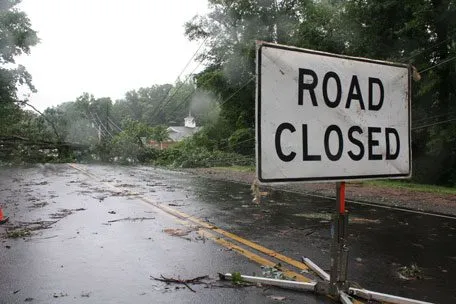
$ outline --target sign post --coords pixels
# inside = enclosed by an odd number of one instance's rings
[[[257,174],[259,181],[264,183],[285,182],[336,182],[336,207],[332,222],[331,267],[330,276],[313,263],[313,269],[318,269],[325,282],[315,290],[323,290],[333,296],[340,296],[341,301],[346,302],[351,289],[347,281],[348,250],[347,239],[348,214],[345,207],[345,181],[386,178],[407,178],[411,176],[411,140],[410,95],[411,69],[409,65],[339,55],[262,42],[257,42],[256,154],[257,158]]]
[[[332,241],[331,244],[331,264],[329,292],[332,296],[337,296],[340,290],[348,291],[347,277],[348,255],[348,251],[349,251],[347,242],[348,214],[345,209],[345,182],[338,182],[336,185],[336,210],[333,217],[331,232]]]

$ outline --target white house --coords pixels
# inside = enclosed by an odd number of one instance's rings
[[[184,126],[169,126],[168,129],[170,141],[174,142],[178,142],[186,138],[191,136],[197,132],[202,128],[200,127],[196,127],[196,125],[195,118],[191,115],[190,111],[189,114],[184,120]]]

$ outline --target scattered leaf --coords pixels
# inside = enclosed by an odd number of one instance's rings
[[[243,281],[242,276],[240,272],[233,272],[231,275],[231,279],[233,283],[237,285],[242,283]]]
[[[190,230],[186,230],[178,229],[167,228],[167,229],[162,230],[169,235],[174,236],[184,236],[188,235],[191,231]]]
[[[86,298],[90,297],[90,292],[86,292],[88,293],[81,293],[81,297],[86,297]]]
[[[422,271],[416,264],[412,264],[409,266],[404,266],[399,268],[398,271],[398,277],[404,280],[410,280],[423,279]]]
[[[286,297],[281,296],[277,296],[269,295],[271,296],[266,296],[269,298],[275,301],[283,301],[287,299]]]

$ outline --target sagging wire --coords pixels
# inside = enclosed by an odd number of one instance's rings
[[[431,127],[433,126],[442,124],[451,122],[456,121],[456,118],[452,118],[450,119],[439,121],[432,123],[420,126],[414,127],[412,128],[412,132],[413,131],[425,128]]]
[[[425,72],[429,71],[439,66],[447,63],[455,59],[456,59],[456,56],[452,56],[454,57],[449,58],[438,63],[432,66],[422,70],[417,73],[421,74]]]

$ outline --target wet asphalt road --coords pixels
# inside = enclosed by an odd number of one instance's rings
[[[332,201],[277,191],[271,191],[259,206],[252,204],[249,186],[200,178],[182,173],[144,167],[123,167],[88,165],[77,165],[96,175],[102,183],[66,165],[47,165],[18,169],[1,169],[0,174],[0,200],[11,219],[10,225],[26,224],[31,230],[30,222],[42,221],[39,225],[49,228],[32,231],[32,236],[15,239],[0,237],[0,303],[97,303],[277,303],[276,296],[285,297],[284,303],[331,303],[327,298],[272,288],[231,288],[231,284],[217,281],[217,273],[238,271],[245,274],[261,274],[261,267],[240,255],[203,238],[194,231],[182,236],[170,236],[166,229],[180,229],[187,232],[191,229],[163,211],[127,194],[124,190],[134,191],[155,202],[183,211],[297,260],[305,255],[325,269],[329,269],[330,215],[335,205]],[[349,206],[351,221],[349,228],[350,240],[349,279],[368,289],[440,303],[456,303],[455,287],[456,259],[456,220],[409,213],[353,204]],[[193,285],[194,293],[180,285],[170,285],[150,279],[161,275],[186,279],[209,274],[208,285]],[[407,280],[399,277],[398,268],[415,264],[420,268],[419,279]],[[144,220],[132,221],[136,217]]]

